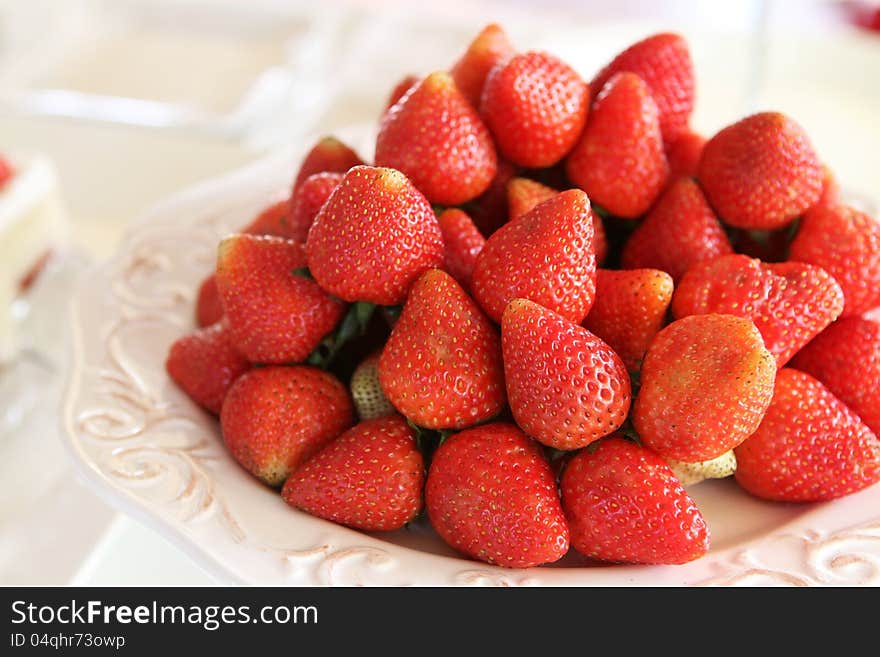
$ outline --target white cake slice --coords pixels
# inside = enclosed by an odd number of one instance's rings
[[[69,227],[58,190],[56,173],[50,161],[43,156],[25,158],[11,158],[14,174],[0,190],[0,364],[14,356],[16,341],[12,305],[21,292],[21,281],[47,251],[62,245],[67,239]]]

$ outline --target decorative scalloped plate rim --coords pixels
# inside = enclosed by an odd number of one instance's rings
[[[749,498],[730,481],[703,483],[691,489],[721,543],[702,559],[682,566],[636,566],[592,565],[572,554],[556,566],[514,571],[471,561],[455,555],[427,528],[420,526],[384,537],[350,530],[288,508],[277,494],[246,475],[224,450],[216,421],[195,407],[165,376],[164,355],[170,342],[192,326],[192,305],[196,285],[211,269],[218,237],[243,224],[286,189],[304,149],[273,153],[235,172],[190,188],[155,206],[132,224],[115,258],[85,274],[71,305],[73,359],[63,411],[63,442],[79,473],[101,498],[165,536],[221,582],[272,585],[650,585],[863,585],[880,583],[880,485],[831,503],[804,506],[772,505]],[[369,130],[355,127],[339,135],[369,152]]]

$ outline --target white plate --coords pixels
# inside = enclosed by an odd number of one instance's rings
[[[170,343],[193,326],[193,296],[198,282],[212,269],[218,237],[247,223],[258,210],[285,192],[303,151],[275,154],[234,173],[196,187],[162,203],[133,225],[115,259],[87,275],[73,301],[74,359],[64,411],[65,443],[80,472],[104,499],[165,535],[221,581],[258,584],[409,585],[487,584],[492,585],[677,585],[718,584],[847,585],[880,583],[880,485],[830,504],[788,505],[760,502],[741,491],[732,480],[703,483],[691,489],[710,526],[713,538],[710,554],[688,565],[658,567],[591,565],[573,553],[554,566],[520,571],[497,568],[456,556],[427,526],[388,534],[366,534],[311,517],[288,507],[277,494],[246,474],[224,450],[217,421],[197,408],[167,377],[163,364]],[[341,134],[352,143],[366,143],[364,130]]]

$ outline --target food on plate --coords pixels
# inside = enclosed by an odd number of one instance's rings
[[[379,124],[374,161],[364,161],[346,144],[326,136],[307,152],[285,197],[270,199],[252,221],[220,241],[217,263],[197,292],[195,329],[170,346],[168,375],[195,403],[220,417],[221,435],[233,458],[298,511],[368,532],[429,525],[444,542],[466,557],[509,568],[534,567],[560,561],[675,565],[698,559],[710,549],[710,528],[689,488],[712,478],[763,500],[825,501],[877,484],[880,475],[880,222],[843,203],[837,181],[793,118],[772,111],[749,116],[710,135],[690,125],[695,95],[693,63],[682,36],[654,34],[619,53],[588,82],[549,52],[518,52],[499,26],[489,24],[446,71],[407,76],[394,88]]]

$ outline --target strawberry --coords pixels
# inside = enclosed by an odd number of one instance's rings
[[[571,67],[552,55],[540,52],[528,52],[516,55],[494,66],[486,80],[480,103],[480,111],[493,135],[500,151],[507,159],[522,166],[535,168],[548,167],[560,161],[574,146],[585,125],[589,108],[589,87]]]
[[[502,341],[505,376],[510,407],[517,424],[527,433],[543,444],[557,449],[568,450],[580,448],[618,429],[626,419],[631,400],[630,380],[625,366],[620,358],[607,344],[584,328],[528,300],[515,298],[508,306],[502,318]]]
[[[466,206],[466,210],[473,220],[480,233],[486,237],[490,236],[499,228],[508,221],[507,188],[508,181],[517,174],[519,168],[502,158],[499,158],[497,172],[487,190],[479,197]]]
[[[666,459],[669,466],[681,484],[686,487],[696,484],[708,479],[720,479],[728,477],[734,474],[737,466],[735,451],[731,450],[715,458],[706,461],[691,463],[670,459]]]
[[[247,225],[239,232],[256,235],[270,235],[284,237],[288,237],[285,223],[291,211],[291,200],[288,198],[276,202],[266,207]]]
[[[696,182],[689,178],[679,178],[671,183],[645,218],[631,235],[624,246],[621,259],[622,266],[628,269],[653,268],[665,271],[677,282],[690,267],[701,261],[708,260],[734,252],[723,229]]]
[[[614,75],[623,72],[630,72],[640,77],[647,85],[659,111],[660,128],[665,142],[671,144],[686,130],[694,106],[695,84],[693,65],[687,43],[680,35],[669,33],[660,33],[647,38],[629,47],[618,55],[596,75],[591,84],[591,88],[598,93]]]
[[[309,232],[306,248],[309,270],[321,287],[337,297],[350,301],[365,301],[385,305],[396,305],[404,300],[411,284],[423,271],[443,265],[444,249],[440,228],[432,208],[425,198],[402,173],[393,169],[361,166],[348,172],[319,212]]]
[[[515,54],[515,50],[501,27],[496,24],[490,24],[479,33],[452,67],[450,73],[457,86],[474,107],[479,107],[481,97],[485,81],[492,68],[498,63],[506,60]]]
[[[11,181],[15,174],[15,170],[9,161],[0,156],[0,191]]]
[[[771,400],[776,369],[772,354],[765,348],[760,333],[751,320],[723,314],[706,314],[686,317],[673,322],[655,336],[642,363],[641,386],[633,408],[632,420],[643,444],[667,458],[689,462],[703,461],[715,458],[744,441],[758,426]]]
[[[815,205],[833,206],[841,203],[841,192],[839,184],[832,170],[826,165],[822,165],[823,174],[822,191],[819,199]]]
[[[655,269],[641,269],[616,271],[599,269],[597,273],[596,300],[583,325],[587,329],[609,345],[620,357],[628,370],[638,370],[650,342],[665,323],[666,313],[673,296],[673,280],[669,274]]]
[[[671,178],[682,176],[693,177],[697,175],[699,162],[707,139],[699,134],[686,129],[670,144],[666,148],[666,154],[670,167]]]
[[[450,275],[438,268],[423,273],[413,286],[379,361],[379,381],[386,396],[400,412],[419,426],[434,429],[460,429],[492,418],[502,410],[506,402],[500,340],[495,328],[476,304]]]
[[[333,191],[341,181],[344,175],[340,173],[325,172],[312,175],[305,179],[293,194],[290,203],[289,211],[283,222],[286,237],[304,243],[307,238],[309,229],[318,213]]]
[[[362,420],[366,420],[396,414],[394,406],[390,403],[382,390],[379,380],[378,368],[380,353],[375,353],[362,361],[353,372],[350,382],[350,391],[358,417]]]
[[[821,268],[801,263],[782,263],[766,264],[743,255],[733,254],[695,265],[682,278],[676,290],[672,306],[674,316],[678,318],[690,315],[712,313],[728,314],[751,319],[761,333],[766,347],[775,357],[777,368],[781,368],[794,354],[835,320],[843,310],[844,302],[843,292],[837,282]]]
[[[377,138],[375,160],[377,165],[398,169],[411,179],[414,185],[433,203],[444,205],[457,205],[475,198],[487,189],[497,171],[497,158],[490,134],[474,108],[466,99],[447,73],[439,72],[430,75],[410,89],[383,117]]]
[[[876,435],[880,436],[880,319],[874,320],[855,316],[843,319],[831,325],[798,353],[792,363],[792,367],[805,372],[819,380],[836,396],[859,415],[861,419]]]
[[[216,323],[223,317],[224,313],[216,282],[216,277],[213,273],[206,278],[201,283],[197,294],[196,307],[196,322],[199,327],[206,327]]]
[[[846,317],[860,314],[880,305],[880,223],[869,216],[845,205],[825,206],[819,205],[807,212],[802,219],[797,233],[790,246],[790,260],[809,263],[823,268],[839,282],[845,296],[845,306],[842,316]]]
[[[783,114],[767,112],[751,115],[725,128],[712,137],[704,147],[698,170],[698,178],[707,198],[725,223],[738,228],[771,230],[784,227],[817,202],[821,194],[823,173],[821,165],[807,135],[797,123]]]
[[[569,534],[559,499],[554,475],[539,446],[511,423],[492,423],[457,433],[442,443],[435,453],[429,469],[425,492],[425,505],[431,524],[445,542],[457,550],[475,559],[506,567],[525,568],[556,561],[566,553],[569,545]]]
[[[304,247],[297,242],[276,237],[244,235],[234,235],[224,239],[219,246],[216,281],[235,347],[252,363],[287,363],[304,361],[327,333],[331,332],[343,315],[344,304],[332,298],[308,277],[295,273],[306,265]]]
[[[570,321],[581,322],[592,305],[595,291],[595,259],[593,242],[594,232],[589,199],[581,190],[567,190],[541,203],[520,218],[505,225],[490,237],[477,259],[473,274],[473,294],[480,305],[494,321],[499,322],[506,306],[513,298],[526,298],[557,312]]]
[[[445,246],[445,258],[443,268],[467,290],[471,288],[472,275],[476,260],[486,241],[469,216],[464,212],[456,208],[450,208],[441,213],[438,219]]]
[[[166,370],[173,381],[194,401],[215,415],[219,414],[228,389],[237,378],[250,368],[249,362],[233,347],[228,328],[225,322],[219,322],[206,328],[201,328],[175,341],[170,348],[166,362]]]
[[[287,503],[312,515],[355,528],[370,531],[389,531],[401,528],[416,517],[422,508],[422,491],[424,480],[424,463],[415,441],[415,433],[401,416],[389,416],[360,422],[324,447],[290,475],[283,488],[282,497]]]
[[[232,455],[243,467],[270,486],[279,487],[298,466],[353,424],[353,409],[345,387],[332,375],[311,366],[269,366],[251,370],[237,379],[228,392],[220,416],[222,435]]]
[[[735,450],[737,461],[736,481],[749,493],[765,499],[792,502],[812,502],[832,499],[858,491],[880,481],[880,442],[871,430],[843,403],[818,381],[806,373],[786,368],[778,373],[774,396],[766,415],[757,430]]]
[[[364,164],[358,155],[349,147],[334,137],[327,136],[319,140],[306,156],[302,162],[291,190],[293,194],[308,177],[316,173],[329,172],[344,173],[353,167]]]
[[[390,94],[385,107],[385,112],[399,101],[413,86],[420,81],[420,78],[414,75],[407,75],[397,83]]]
[[[620,73],[611,78],[601,90],[592,108],[590,120],[566,162],[566,170],[570,179],[590,196],[591,201],[603,207],[612,214],[624,218],[638,217],[647,211],[665,186],[669,175],[669,166],[664,152],[657,107],[646,84],[637,76],[631,73]]]
[[[507,197],[509,213],[509,221],[513,221],[525,214],[540,203],[558,194],[558,190],[552,188],[530,179],[521,177],[512,177],[507,184]]]
[[[591,558],[618,563],[661,564],[682,564],[703,556],[709,548],[709,530],[695,503],[684,489],[664,460],[652,451],[619,437],[612,437],[600,442],[595,450],[585,450],[573,457],[564,470],[561,481],[562,501],[571,534],[571,545],[579,552]]]

